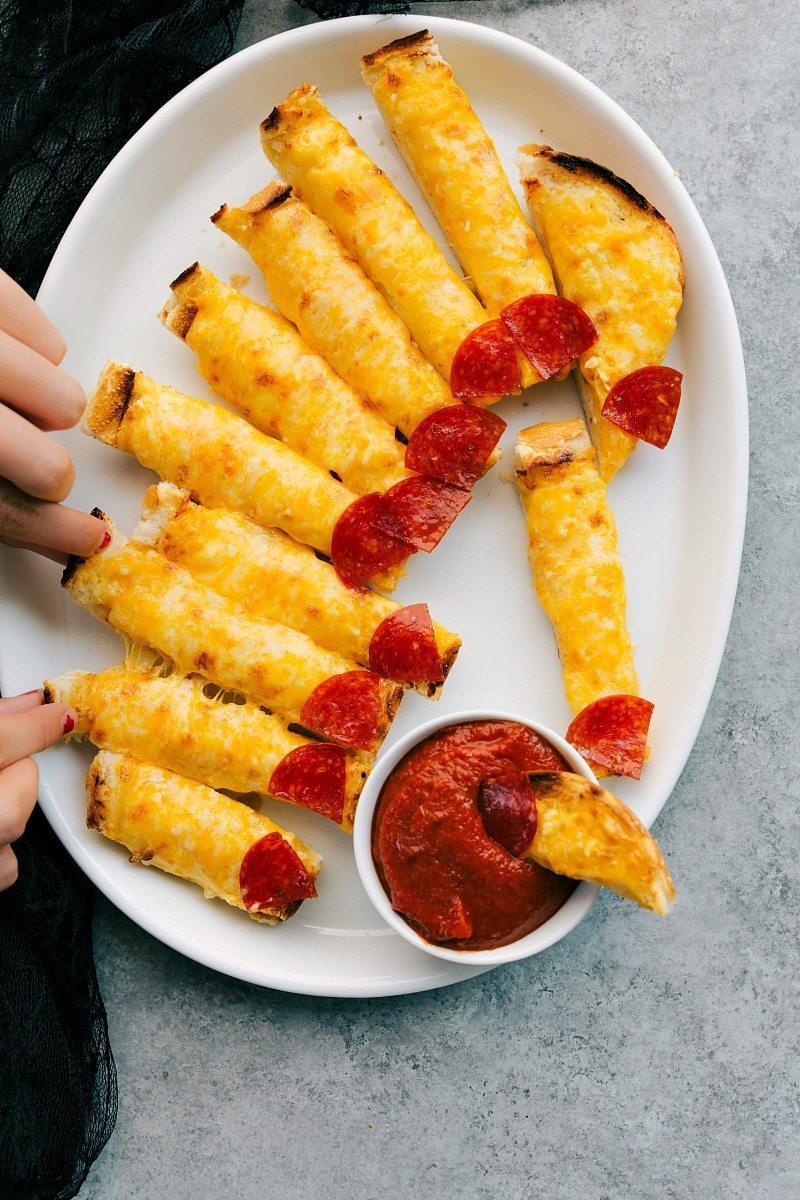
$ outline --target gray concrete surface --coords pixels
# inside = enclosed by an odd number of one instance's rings
[[[628,1200],[637,1197],[769,1200],[800,1197],[800,1148],[798,1144],[798,809],[797,456],[800,445],[795,362],[800,335],[797,290],[800,43],[792,1],[691,4],[683,0],[564,0],[538,3],[488,2],[430,5],[436,12],[485,22],[531,40],[576,67],[623,104],[679,167],[718,248],[739,314],[747,358],[752,410],[752,496],[743,571],[727,654],[702,734],[657,830],[681,886],[681,903],[668,922],[647,921],[613,897],[604,897],[572,937],[533,963],[509,967],[456,988],[408,999],[360,1003],[292,998],[232,982],[170,952],[100,899],[96,925],[97,955],[119,1071],[119,1126],[81,1194],[87,1200],[178,1200],[418,1197]],[[312,18],[296,4],[254,0],[245,7],[239,46]]]

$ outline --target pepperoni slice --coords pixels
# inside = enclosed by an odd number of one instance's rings
[[[578,305],[561,297],[547,294],[532,294],[512,303],[502,310],[500,318],[518,346],[543,379],[548,379],[568,367],[597,340],[598,332],[590,318]]]
[[[480,785],[477,798],[477,805],[487,834],[515,857],[521,857],[533,842],[537,825],[537,811],[534,791],[526,773],[519,773],[512,776],[485,780]]]
[[[618,694],[603,697],[585,707],[573,720],[565,736],[567,741],[588,761],[613,773],[639,779],[645,758],[649,725],[654,706],[651,702],[633,695]]]
[[[482,324],[468,334],[456,351],[450,370],[450,388],[454,398],[462,400],[485,400],[489,398],[520,394],[521,389],[521,371],[515,343],[500,318]]]
[[[310,744],[297,747],[288,753],[277,765],[272,774],[268,787],[269,795],[286,800],[316,812],[340,824],[343,819],[346,795],[346,768],[347,752],[342,746],[323,744]]]
[[[368,670],[355,670],[331,677],[320,684],[313,690],[302,708],[300,720],[304,727],[341,744],[369,751],[376,748],[381,714],[381,681],[377,675]]]
[[[413,549],[430,552],[437,546],[457,515],[471,499],[470,493],[439,480],[425,476],[414,476],[400,481],[383,494],[377,522],[380,529],[394,539],[399,539]]]
[[[332,536],[331,561],[341,580],[350,587],[358,587],[376,575],[402,562],[414,551],[411,546],[384,530],[380,519],[383,512],[383,496],[378,493],[371,493],[361,497],[350,505],[341,515],[335,525]]]
[[[369,667],[379,675],[411,684],[443,682],[445,677],[430,614],[426,604],[421,603],[404,607],[391,614],[380,623],[372,636],[369,647]]]
[[[281,909],[317,895],[313,878],[291,845],[277,832],[271,832],[250,846],[243,857],[239,874],[239,885],[243,903],[249,912]]]
[[[647,366],[631,373],[615,384],[606,397],[602,411],[605,418],[633,436],[661,449],[666,447],[672,432],[681,397],[682,373],[667,366]]]
[[[458,404],[441,409],[425,417],[412,434],[405,452],[405,465],[410,469],[467,490],[471,489],[484,473],[493,452],[506,426],[506,422],[494,413],[477,407]]]

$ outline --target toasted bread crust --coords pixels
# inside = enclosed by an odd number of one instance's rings
[[[520,431],[515,448],[517,476],[528,486],[528,473],[541,468],[561,466],[572,462],[585,461],[594,461],[595,452],[583,421],[577,418],[571,421],[541,423]]]
[[[660,211],[627,181],[609,169],[587,158],[560,152],[547,145],[530,144],[520,148],[520,155],[541,158],[585,181],[610,187],[617,193],[619,197],[641,213],[660,223],[672,241],[680,254],[680,247],[672,227]],[[685,292],[685,276],[681,256],[680,279],[681,290]],[[523,184],[535,185],[535,181],[527,180],[523,172]]]
[[[124,418],[132,398],[135,384],[136,372],[127,365],[110,361],[102,370],[95,390],[89,397],[82,421],[83,431],[111,445],[116,444],[118,430]]]
[[[311,95],[318,96],[318,90],[314,84],[304,83],[291,91],[281,104],[275,106],[268,116],[260,123],[260,130],[265,134],[275,132],[283,122],[303,116],[303,104],[306,98]]]
[[[393,41],[373,52],[362,57],[361,62],[363,66],[368,67],[379,63],[399,51],[407,51],[423,46],[427,47],[432,41],[430,33],[426,28],[418,32]]]
[[[581,174],[611,186],[621,193],[624,198],[641,210],[660,220],[665,221],[663,215],[640,193],[629,183],[607,168],[589,159],[557,151],[547,145],[523,147],[523,151],[536,154],[574,174]]]
[[[200,270],[199,262],[197,260],[181,272],[169,285],[171,290],[178,288],[184,282],[189,279]]]

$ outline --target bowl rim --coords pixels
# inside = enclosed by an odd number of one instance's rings
[[[380,880],[372,858],[372,830],[375,810],[384,784],[394,768],[410,750],[445,727],[477,721],[496,720],[512,721],[528,727],[551,744],[565,759],[572,770],[596,785],[597,780],[589,765],[563,737],[548,727],[528,717],[495,709],[475,709],[443,714],[420,724],[400,739],[376,761],[366,781],[357,805],[353,833],[353,842],[356,865],[361,883],[378,914],[391,928],[413,946],[434,957],[468,965],[490,967],[527,958],[540,953],[565,937],[587,914],[599,891],[599,886],[581,882],[557,912],[535,930],[503,946],[481,950],[456,950],[428,942],[411,927],[401,915],[394,910]]]

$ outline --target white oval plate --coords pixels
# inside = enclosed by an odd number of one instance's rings
[[[234,272],[250,275],[247,292],[267,298],[250,260],[207,220],[220,203],[242,201],[274,175],[259,149],[257,124],[296,84],[316,81],[329,105],[399,186],[432,232],[440,235],[359,79],[359,56],[427,24],[438,38],[516,182],[516,147],[534,139],[597,160],[631,181],[668,217],[684,250],[687,294],[668,362],[685,372],[684,397],[674,436],[665,453],[642,445],[610,489],[628,578],[630,615],[643,694],[655,701],[651,759],[640,784],[622,781],[617,792],[649,824],[664,805],[692,748],[715,681],[727,633],[738,575],[746,501],[747,453],[746,389],[737,327],[726,283],[707,232],[676,174],[640,128],[596,87],[554,58],[510,36],[450,19],[358,17],[300,28],[254,45],[210,71],[172,100],[129,141],[89,193],[54,256],[38,297],[70,345],[66,366],[89,390],[106,359],[117,358],[191,393],[208,395],[190,352],[155,320],[172,278],[198,258],[227,280]],[[41,804],[68,850],[102,891],[143,928],[184,954],[244,980],[298,993],[361,997],[409,993],[457,982],[480,970],[436,960],[414,949],[381,923],[359,885],[349,841],[315,816],[274,803],[273,813],[326,856],[319,897],[282,928],[263,928],[180,880],[129,865],[124,851],[85,829],[83,795],[89,748],[58,746],[42,759]],[[396,596],[404,601],[426,600],[437,619],[460,632],[465,643],[439,711],[492,707],[521,712],[560,731],[570,720],[551,630],[531,587],[520,507],[501,465],[475,489],[474,501],[433,556],[418,555]],[[52,565],[25,553],[3,551],[0,599],[0,689],[11,695],[71,667],[98,669],[120,660],[119,640],[65,598]],[[77,464],[76,507],[102,506],[129,532],[150,476],[133,459],[72,432],[63,437]],[[573,386],[550,384],[499,408],[510,424],[502,443],[507,471],[516,431],[535,420],[568,418],[580,411]],[[413,694],[405,698],[391,741],[435,714],[429,703]]]

